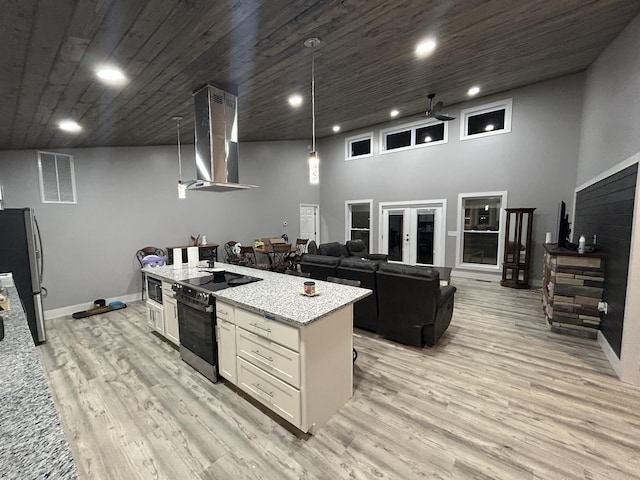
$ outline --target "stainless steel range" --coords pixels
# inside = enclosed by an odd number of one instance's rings
[[[214,272],[204,271],[211,274],[206,276],[189,279],[173,284],[172,288],[176,293],[176,299],[178,303],[178,317],[180,341],[180,353],[183,360],[213,382],[217,382],[217,373],[218,357],[215,333],[216,320],[215,307],[215,299],[212,292],[261,280],[260,278],[237,274],[229,272]]]

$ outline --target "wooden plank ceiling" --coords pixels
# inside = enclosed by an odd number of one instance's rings
[[[173,115],[183,115],[183,141],[193,141],[192,91],[207,83],[236,85],[239,98],[240,141],[306,139],[311,136],[311,51],[302,45],[306,37],[321,37],[322,45],[316,49],[316,105],[318,137],[330,135],[332,125],[339,124],[346,131],[386,121],[392,108],[400,109],[402,117],[423,114],[429,104],[425,95],[435,91],[446,106],[465,100],[468,87],[480,84],[483,96],[585,69],[640,10],[638,0],[493,0],[478,2],[442,0],[389,1],[385,0],[238,0],[231,2],[203,0],[14,0],[3,2],[0,31],[3,54],[0,61],[0,149],[50,148],[173,144],[177,138]],[[107,63],[121,67],[130,81],[122,87],[109,87],[96,80],[96,66]],[[434,53],[426,59],[417,59],[413,51],[418,40],[432,34],[439,42]],[[76,120],[84,129],[76,135],[58,130],[57,123],[67,118]],[[302,107],[294,110],[287,103],[288,96],[297,91],[306,98]]]

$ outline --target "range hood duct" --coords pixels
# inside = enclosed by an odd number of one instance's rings
[[[211,85],[207,85],[193,93],[195,109],[195,143],[196,165],[196,180],[188,185],[187,189],[223,192],[252,188],[256,185],[240,184],[238,178],[238,133],[237,96]]]

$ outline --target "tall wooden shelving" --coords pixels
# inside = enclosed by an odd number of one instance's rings
[[[529,282],[531,251],[533,213],[536,208],[507,208],[506,230],[501,285],[513,288],[529,288]]]

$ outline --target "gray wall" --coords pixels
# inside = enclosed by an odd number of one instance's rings
[[[299,232],[299,203],[319,203],[319,188],[309,185],[306,162],[308,155],[307,142],[265,142],[240,145],[240,182],[260,185],[258,189],[226,193],[188,192],[188,199],[178,200],[176,187],[178,172],[176,147],[134,147],[61,150],[74,156],[78,205],[41,204],[38,185],[37,156],[35,151],[0,151],[0,183],[4,184],[7,207],[34,207],[42,230],[45,260],[44,283],[50,293],[44,304],[47,310],[90,302],[97,298],[108,298],[140,291],[139,265],[133,256],[139,248],[149,245],[160,246],[187,245],[191,234],[205,234],[209,243],[222,243],[232,239],[248,244],[258,237],[288,235],[295,240]],[[183,179],[195,177],[193,145],[183,145]],[[288,227],[281,226],[286,219]]]
[[[344,162],[345,138],[359,132],[352,132],[320,140],[318,151],[322,159],[321,182],[321,213],[323,221],[322,241],[344,240],[345,200],[374,198],[373,245],[377,250],[378,202],[447,198],[447,231],[456,230],[458,193],[507,190],[509,207],[535,207],[534,224],[534,250],[532,278],[536,277],[542,258],[541,244],[547,231],[555,232],[559,200],[572,201],[576,177],[583,82],[583,75],[574,75],[479,99],[445,108],[446,112],[458,118],[449,123],[449,140],[447,144],[382,155],[378,154],[379,129],[414,121],[415,117],[379,125],[363,131],[374,131],[374,157]],[[460,141],[460,109],[513,97],[512,133]],[[455,266],[455,237],[446,237],[446,266]]]
[[[637,16],[627,27],[610,45],[590,67],[585,81],[584,102],[581,132],[578,173],[576,185],[581,185],[599,174],[640,151],[640,61],[640,16]]]
[[[579,154],[579,163],[576,186],[580,186],[622,162],[628,163],[632,156],[637,161],[640,156],[640,54],[640,16],[637,16],[613,42],[603,52],[587,71],[585,80],[584,103]],[[640,193],[636,184],[636,189],[628,275],[626,279],[626,296],[620,358],[616,359],[616,351],[607,345],[603,348],[621,380],[636,385],[640,384],[640,298],[637,294],[640,289],[640,226],[638,222]]]

